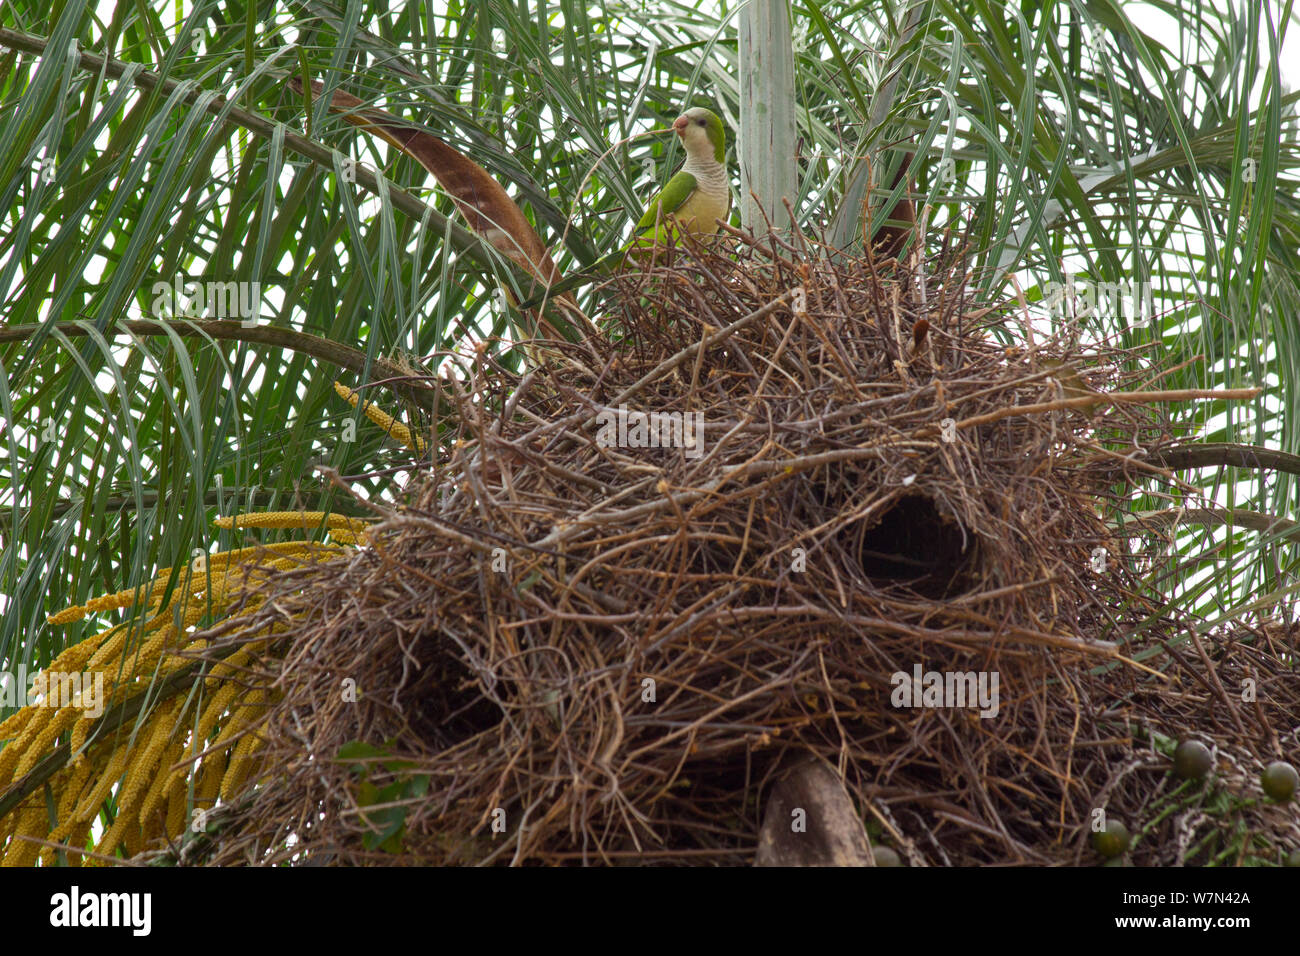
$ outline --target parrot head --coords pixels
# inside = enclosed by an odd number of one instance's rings
[[[720,117],[709,109],[696,107],[686,111],[674,121],[673,128],[682,141],[688,155],[703,160],[711,160],[722,163],[725,153],[725,127]]]

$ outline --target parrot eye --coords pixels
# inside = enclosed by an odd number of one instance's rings
[[[702,127],[706,126],[706,121],[705,121],[701,119],[696,122]]]

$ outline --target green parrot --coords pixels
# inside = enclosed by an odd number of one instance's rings
[[[688,234],[695,236],[715,234],[719,229],[718,220],[726,220],[730,205],[730,175],[725,160],[725,125],[717,113],[702,107],[694,107],[681,114],[672,125],[672,130],[681,140],[686,152],[685,162],[659,193],[653,197],[635,226],[633,238],[622,248],[596,261],[592,266],[551,286],[544,297],[553,298],[591,279],[627,255],[645,254],[665,244],[670,234],[676,236],[673,220]],[[521,308],[536,308],[545,298],[540,295],[522,304]]]
[[[719,116],[707,108],[697,107],[686,111],[673,122],[673,130],[682,140],[687,156],[682,167],[650,202],[635,228],[632,246],[651,246],[664,243],[671,228],[668,216],[674,216],[685,231],[693,235],[710,235],[718,230],[717,220],[725,220],[730,206],[730,177],[725,162],[725,127]]]

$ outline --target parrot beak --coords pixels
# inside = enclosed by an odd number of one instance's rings
[[[673,122],[673,129],[680,137],[684,138],[685,132],[689,125],[689,121],[686,116],[680,116]]]

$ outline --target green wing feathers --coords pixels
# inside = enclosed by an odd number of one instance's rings
[[[650,203],[633,231],[638,233],[655,226],[657,222],[666,222],[668,216],[677,213],[697,187],[697,180],[692,174],[680,170],[669,181],[662,190]]]

